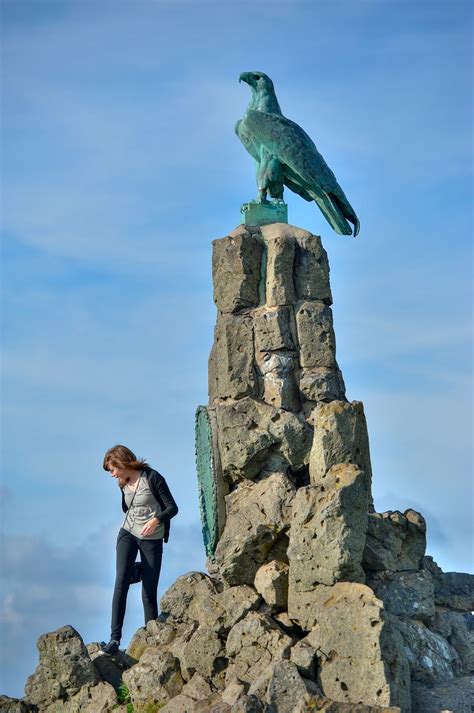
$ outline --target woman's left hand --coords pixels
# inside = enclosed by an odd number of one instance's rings
[[[146,524],[142,530],[141,533],[142,536],[148,536],[153,534],[157,528],[160,522],[157,517],[152,517]]]

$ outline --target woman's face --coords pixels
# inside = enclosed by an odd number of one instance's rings
[[[121,478],[123,479],[127,474],[127,469],[116,465],[111,464],[108,466],[108,470],[112,477],[117,478]]]

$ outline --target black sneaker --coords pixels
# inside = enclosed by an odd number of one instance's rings
[[[119,651],[119,643],[121,643],[115,640],[111,639],[108,644],[105,644],[105,642],[101,642],[101,647],[104,654],[112,656],[117,654]]]

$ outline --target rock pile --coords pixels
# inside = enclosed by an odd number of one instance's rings
[[[115,690],[125,683],[135,713],[201,713],[272,713],[400,711],[404,713],[470,712],[473,695],[473,576],[443,572],[426,553],[426,524],[417,511],[375,513],[371,493],[372,475],[367,430],[362,403],[346,401],[343,378],[336,361],[328,261],[319,237],[282,223],[256,228],[240,228],[214,244],[213,265],[214,293],[218,315],[209,365],[209,405],[199,411],[198,457],[201,481],[201,501],[210,576],[196,571],[181,576],[162,597],[160,618],[137,631],[125,654],[109,659],[99,655],[97,645],[86,647],[71,626],[39,638],[40,664],[26,686],[25,700],[1,699],[2,710],[47,712],[110,711],[117,702]]]

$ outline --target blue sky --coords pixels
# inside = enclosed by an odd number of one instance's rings
[[[428,551],[446,571],[472,569],[471,352],[472,11],[467,0],[372,0],[265,2],[168,2],[145,0],[2,0],[3,385],[2,542],[3,570],[1,692],[18,696],[37,661],[35,641],[41,633],[72,623],[87,641],[107,638],[114,571],[114,541],[121,519],[117,487],[100,468],[104,451],[123,441],[165,475],[181,508],[165,552],[160,594],[181,573],[203,567],[194,460],[194,410],[207,400],[207,362],[215,319],[210,270],[211,242],[240,223],[239,206],[256,195],[253,164],[232,130],[249,100],[248,86],[237,83],[241,71],[261,70],[272,76],[283,112],[306,129],[332,168],[362,221],[357,240],[334,235],[315,206],[286,191],[290,222],[321,235],[330,259],[338,358],[350,398],[364,401],[369,429],[377,510],[418,508],[428,521]],[[124,642],[143,621],[138,588],[131,593]]]

